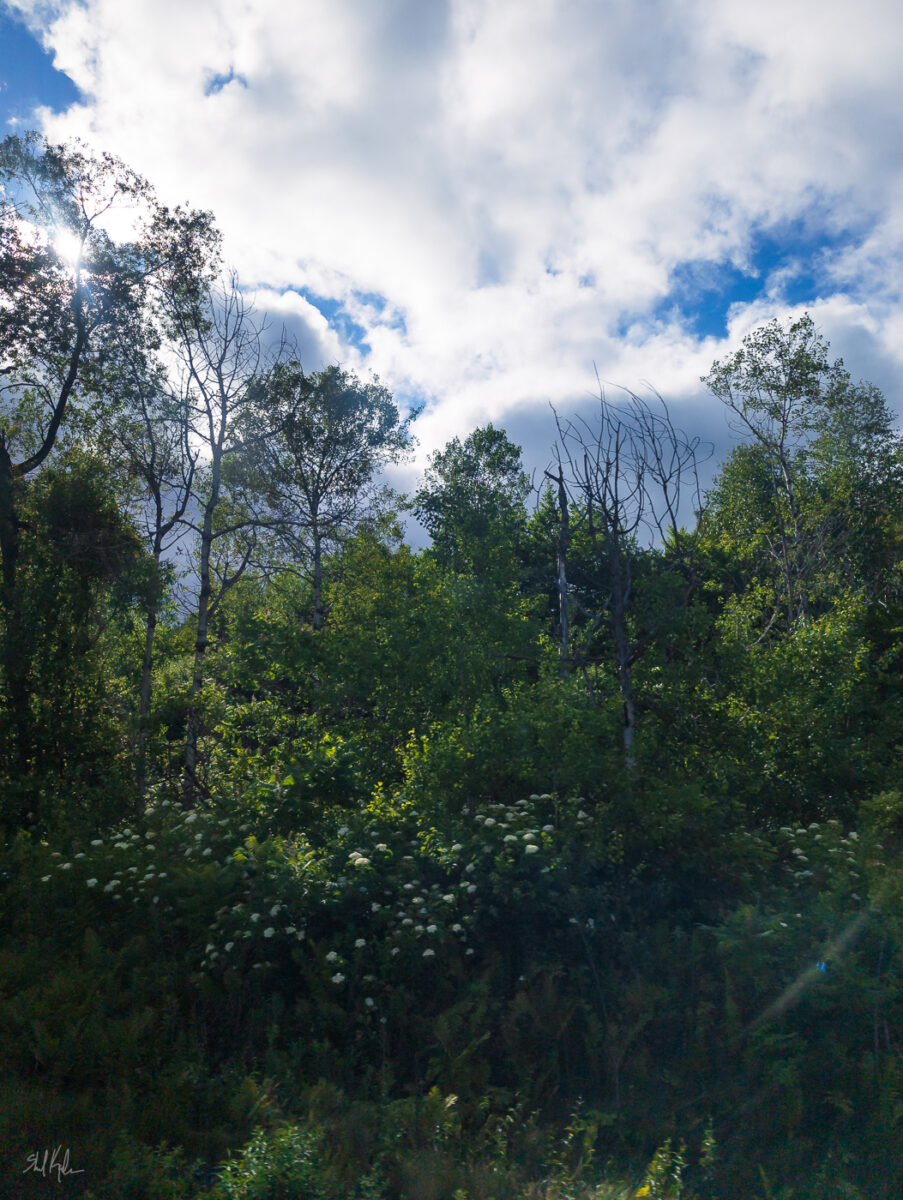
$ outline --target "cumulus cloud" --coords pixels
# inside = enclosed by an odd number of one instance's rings
[[[593,0],[385,0],[307,0],[291,5],[255,0],[19,0],[13,7],[28,20],[87,99],[61,115],[43,114],[47,133],[55,139],[77,135],[118,154],[154,181],[164,198],[212,208],[226,236],[227,254],[274,318],[290,327],[311,366],[333,361],[378,373],[400,398],[427,402],[418,430],[423,454],[487,419],[520,430],[537,464],[548,405],[586,404],[595,362],[601,377],[639,389],[644,379],[683,405],[686,417],[722,437],[723,417],[702,394],[698,377],[755,322],[806,304],[856,375],[874,373],[895,404],[903,321],[899,281],[903,264],[903,142],[899,64],[903,9],[888,0],[758,0],[658,0],[600,5]],[[700,332],[697,308],[716,294],[723,269],[754,279],[739,303],[723,297],[723,323]],[[766,263],[760,255],[763,233],[778,246]],[[792,242],[803,230],[803,258]]]

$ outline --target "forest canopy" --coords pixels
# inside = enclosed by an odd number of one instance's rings
[[[335,364],[310,373],[289,341],[274,345],[238,278],[225,267],[213,214],[161,205],[152,186],[115,158],[25,135],[0,144],[0,815],[2,819],[0,1017],[9,1062],[0,1119],[10,1179],[39,1147],[71,1139],[70,1194],[96,1198],[307,1197],[899,1196],[901,1185],[903,791],[898,786],[903,715],[903,444],[881,390],[850,375],[808,315],[764,322],[703,378],[739,436],[706,491],[698,471],[707,451],[661,397],[600,393],[593,413],[550,418],[548,467],[536,487],[506,431],[487,423],[434,453],[413,496],[386,487],[384,469],[412,454],[416,424],[383,383]],[[412,551],[402,532],[410,513],[428,530],[430,545]]]

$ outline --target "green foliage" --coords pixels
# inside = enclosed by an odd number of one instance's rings
[[[29,828],[97,828],[121,815],[126,805],[131,772],[128,760],[128,720],[132,705],[121,669],[129,664],[115,661],[127,635],[130,606],[148,603],[159,587],[155,564],[144,552],[127,513],[123,513],[104,465],[91,455],[72,452],[51,466],[25,493],[22,508],[26,529],[23,545],[24,561],[16,584],[21,611],[14,629],[4,629],[5,635],[15,639],[19,668],[29,687],[27,751],[13,706],[0,708],[0,733],[10,759],[26,750],[18,779],[7,781],[4,807],[7,830],[14,829],[24,819]]]
[[[524,502],[529,492],[529,480],[522,468],[520,448],[511,443],[504,432],[489,425],[473,431],[463,442],[457,438],[431,457],[424,484],[414,498],[414,512],[430,534],[438,560],[458,573],[471,572],[479,579],[498,569],[511,549],[519,528],[524,520]]]
[[[332,1200],[339,1196],[327,1177],[318,1154],[319,1140],[316,1134],[291,1126],[286,1126],[270,1134],[259,1130],[236,1159],[228,1162],[221,1169],[218,1184],[211,1195],[218,1200]]]

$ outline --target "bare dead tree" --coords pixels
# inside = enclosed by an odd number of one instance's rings
[[[664,400],[656,394],[652,404],[624,388],[626,399],[617,405],[608,400],[601,382],[595,422],[579,417],[565,421],[555,412],[558,439],[554,448],[557,470],[546,474],[558,483],[560,512],[558,581],[561,628],[560,655],[568,665],[584,665],[587,652],[568,641],[568,607],[571,603],[588,621],[581,640],[587,648],[600,629],[607,633],[623,709],[622,732],[625,760],[629,769],[634,763],[633,746],[637,717],[633,667],[659,633],[669,614],[645,614],[642,624],[635,619],[636,566],[640,552],[666,546],[670,561],[679,568],[685,585],[673,602],[685,606],[694,590],[693,539],[682,527],[682,517],[697,514],[703,506],[698,471],[702,448],[699,438],[690,438],[674,426]],[[565,560],[574,525],[587,533],[597,565],[596,577],[582,597],[568,584]]]
[[[567,493],[560,455],[556,445],[557,471],[553,473],[547,469],[544,473],[547,478],[556,484],[556,497],[559,515],[559,521],[556,548],[556,587],[558,598],[559,626],[559,661],[562,678],[569,673],[569,638],[570,632],[568,587],[567,576],[567,559],[570,542],[570,513]]]

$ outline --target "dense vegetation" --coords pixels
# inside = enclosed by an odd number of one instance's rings
[[[507,435],[489,424],[437,453],[413,498],[380,487],[381,468],[411,451],[412,427],[383,386],[335,367],[309,375],[286,344],[269,350],[234,278],[224,282],[211,215],[161,207],[149,186],[116,161],[27,137],[0,147],[0,545],[2,549],[0,1019],[6,1061],[0,1115],[4,1195],[121,1198],[410,1197],[892,1197],[902,1193],[903,790],[898,787],[903,709],[903,450],[882,394],[835,363],[809,317],[763,325],[705,379],[743,434],[706,496],[696,482],[701,446],[681,433],[659,400],[600,398],[595,417],[551,426],[549,470],[536,494]],[[63,1145],[79,1175],[23,1174],[29,1155]],[[431,534],[430,548],[415,553],[402,540],[400,520],[411,511]]]

